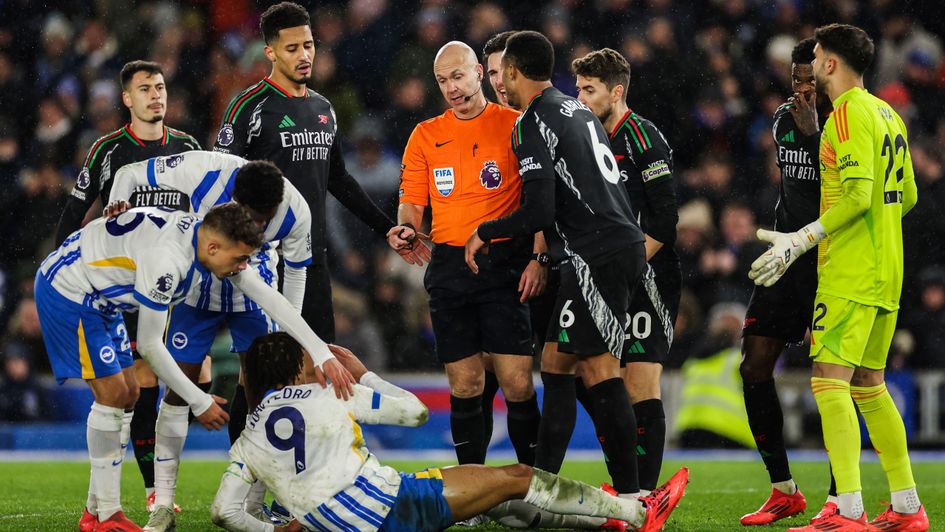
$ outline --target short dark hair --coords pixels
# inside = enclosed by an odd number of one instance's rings
[[[873,41],[864,30],[851,25],[834,23],[816,28],[814,37],[821,47],[840,56],[848,66],[858,74],[862,75],[872,63],[875,49]]]
[[[265,214],[273,212],[283,200],[285,188],[283,174],[274,164],[268,161],[260,160],[249,162],[240,168],[235,178],[233,192],[233,200],[259,213]]]
[[[513,34],[506,43],[504,59],[514,65],[527,78],[534,81],[549,81],[553,73],[554,65],[554,49],[550,41],[543,34],[533,31],[520,31]]]
[[[302,348],[298,342],[285,332],[280,331],[264,335],[256,338],[248,349],[243,361],[243,373],[246,384],[245,388],[251,407],[257,405],[267,391],[282,386],[288,385],[302,370],[304,357]]]
[[[572,61],[572,69],[575,74],[585,77],[597,77],[611,90],[618,85],[624,85],[625,94],[629,87],[631,71],[630,65],[620,53],[610,48],[604,48],[589,53]]]
[[[219,233],[231,241],[243,243],[255,249],[261,247],[263,243],[263,234],[256,222],[252,219],[245,207],[237,203],[229,202],[211,208],[204,217],[202,222],[203,226]]]
[[[793,48],[791,57],[794,64],[811,64],[815,58],[814,51],[817,40],[811,36],[802,40]]]
[[[126,90],[134,75],[139,72],[146,72],[151,75],[164,74],[161,66],[158,62],[140,60],[136,60],[126,63],[122,68],[119,76],[122,89]]]
[[[268,44],[277,39],[280,30],[300,26],[310,26],[310,17],[308,12],[301,6],[293,2],[284,1],[268,8],[261,16],[260,26],[264,41]]]
[[[501,52],[505,49],[508,39],[518,31],[514,30],[509,30],[497,34],[490,38],[485,44],[483,48],[483,62],[487,61],[489,56],[494,53]]]

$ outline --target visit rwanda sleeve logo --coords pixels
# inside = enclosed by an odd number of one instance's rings
[[[492,160],[488,160],[484,162],[483,167],[480,173],[480,181],[483,187],[488,190],[492,190],[501,186],[502,180],[502,176],[496,161]]]

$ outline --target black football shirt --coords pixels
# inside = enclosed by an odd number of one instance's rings
[[[627,191],[621,180],[618,168],[607,135],[596,116],[583,104],[551,86],[532,99],[516,123],[513,133],[513,149],[519,160],[522,183],[537,179],[547,179],[555,181],[555,232],[545,232],[552,255],[559,261],[574,253],[590,264],[599,263],[643,240],[643,234],[634,218]]]
[[[73,232],[78,229],[88,210],[97,198],[101,198],[103,206],[107,205],[114,175],[122,166],[160,156],[170,155],[201,148],[196,139],[187,133],[165,126],[162,139],[150,141],[138,139],[129,124],[98,139],[91,147],[64,210],[56,235],[57,243],[61,243]]]

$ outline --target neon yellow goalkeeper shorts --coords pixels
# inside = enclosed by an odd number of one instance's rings
[[[846,299],[823,294],[818,292],[815,299],[814,313],[811,329],[811,343],[810,356],[815,362],[835,364],[854,368],[859,367],[876,370],[885,368],[889,349],[896,326],[898,311],[890,311],[880,307],[865,305]]]

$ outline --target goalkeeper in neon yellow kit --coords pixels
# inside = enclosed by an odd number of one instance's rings
[[[864,90],[863,74],[873,60],[874,46],[864,30],[848,25],[832,24],[817,29],[814,66],[815,79],[832,100],[834,109],[823,129],[820,151],[821,177],[821,216],[794,234],[760,230],[758,237],[772,243],[771,248],[754,262],[749,276],[759,285],[772,286],[800,254],[818,246],[818,286],[811,329],[812,387],[822,420],[825,444],[837,484],[839,513],[794,530],[807,531],[829,530],[838,532],[868,530],[924,531],[930,524],[916,492],[902,419],[884,385],[884,368],[897,317],[903,276],[902,217],[916,204],[917,194],[905,126],[891,106]],[[863,416],[889,483],[892,505],[869,524],[863,508],[859,468],[860,434],[854,401]]]

